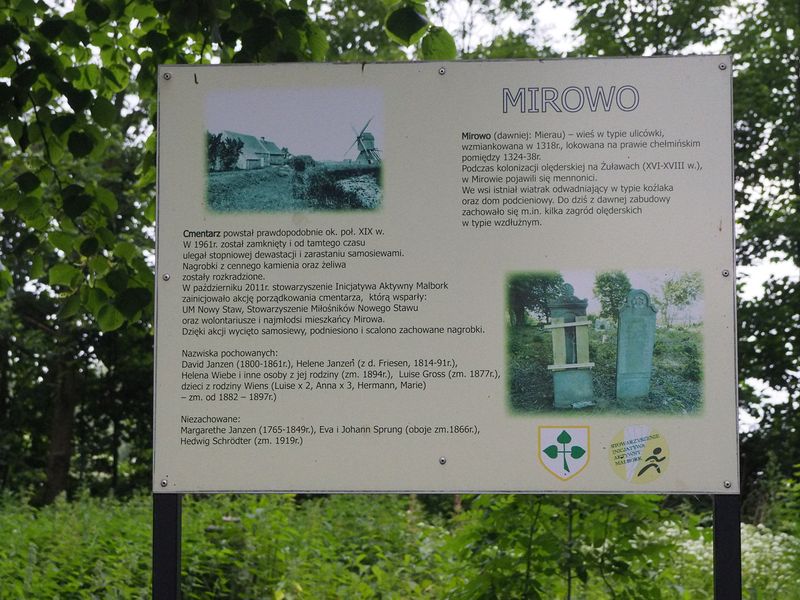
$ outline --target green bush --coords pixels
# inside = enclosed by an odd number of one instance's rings
[[[423,511],[416,497],[393,495],[338,495],[298,501],[287,495],[216,495],[185,497],[183,505],[182,558],[182,594],[185,599],[289,600],[349,598],[482,600],[492,598],[564,598],[569,587],[576,598],[599,600],[607,598],[690,599],[711,598],[711,543],[707,516],[665,510],[663,498],[655,496],[561,496],[485,495],[464,497],[465,511],[446,522]],[[61,500],[43,509],[32,509],[20,497],[0,497],[0,600],[57,599],[135,599],[151,597],[151,497],[138,496],[126,502],[81,497],[71,503]],[[800,600],[800,592],[794,585],[800,554],[800,539],[759,526],[744,525],[742,530],[744,588],[747,599]]]
[[[305,177],[305,197],[311,207],[319,209],[336,209],[363,208],[356,193],[347,191],[339,184],[335,177],[324,168],[307,169]]]
[[[146,599],[150,597],[151,503],[149,497],[137,497],[124,503],[113,500],[102,500],[85,497],[70,503],[62,499],[43,509],[34,509],[17,498],[5,496],[0,503],[0,591],[1,599],[64,598]]]
[[[415,499],[404,496],[338,496],[315,498],[298,504],[287,495],[216,495],[207,497],[184,497],[183,505],[181,594],[184,599],[233,598],[241,600],[323,598],[441,598],[448,581],[442,551],[448,530],[430,521]],[[25,600],[33,598],[128,599],[150,598],[152,517],[150,496],[138,496],[125,503],[84,497],[70,503],[62,500],[42,509],[34,509],[17,497],[5,497],[0,502],[0,600]]]

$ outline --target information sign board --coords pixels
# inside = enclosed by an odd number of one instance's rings
[[[433,63],[162,66],[159,75],[156,365],[153,487],[156,492],[222,491],[611,492],[738,493],[730,58],[706,57]]]

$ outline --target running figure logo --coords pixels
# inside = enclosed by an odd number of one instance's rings
[[[539,459],[543,466],[551,473],[560,479],[566,481],[578,475],[588,464],[589,456],[589,426],[565,427],[541,426],[538,429]]]

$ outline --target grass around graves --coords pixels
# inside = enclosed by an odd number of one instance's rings
[[[605,332],[590,328],[589,348],[590,360],[595,364],[592,374],[596,406],[583,410],[593,412],[696,414],[703,409],[702,333],[699,326],[675,326],[670,328],[658,327],[656,333],[650,391],[647,397],[623,401],[616,399],[616,330],[612,327]],[[507,326],[507,392],[511,411],[520,413],[553,411],[553,376],[546,366],[552,364],[552,346],[551,335],[541,324],[528,322],[521,327]]]

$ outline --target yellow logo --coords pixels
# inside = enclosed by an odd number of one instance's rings
[[[637,484],[643,484],[651,482],[659,478],[669,465],[669,449],[665,439],[660,433],[645,425],[633,425],[625,428],[613,438],[609,448],[609,460],[615,473],[626,481]]]

